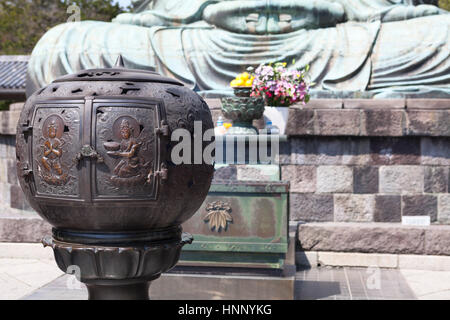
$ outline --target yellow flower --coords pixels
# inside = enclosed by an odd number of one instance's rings
[[[242,80],[246,80],[249,79],[250,76],[248,72],[245,72],[241,74],[241,78]]]
[[[253,80],[249,79],[245,81],[245,86],[252,86],[253,82]]]

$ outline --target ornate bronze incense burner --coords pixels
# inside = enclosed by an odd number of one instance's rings
[[[148,298],[148,283],[177,264],[182,245],[192,240],[192,236],[182,233],[180,225],[192,216],[202,203],[208,193],[213,173],[213,166],[207,163],[174,165],[170,157],[172,149],[177,142],[171,142],[170,134],[179,127],[194,133],[194,121],[201,121],[203,131],[214,127],[208,106],[198,95],[175,80],[163,77],[154,72],[124,68],[120,57],[118,66],[108,69],[86,70],[62,77],[36,92],[28,99],[23,109],[17,129],[17,169],[21,186],[31,206],[54,227],[52,237],[44,239],[44,244],[52,247],[59,267],[64,271],[73,264],[80,268],[82,281],[87,284],[90,299]],[[203,142],[202,151],[209,142]]]

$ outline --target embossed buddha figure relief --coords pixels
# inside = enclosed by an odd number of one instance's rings
[[[136,142],[132,135],[133,128],[132,128],[127,120],[124,118],[120,124],[120,134],[122,139],[120,143],[120,151],[108,151],[107,154],[117,156],[122,158],[113,171],[117,176],[124,178],[131,177],[139,174],[140,165],[139,162],[139,158],[137,157],[137,153],[138,149],[141,144]]]
[[[142,159],[139,156],[139,149],[143,143],[136,141],[140,134],[139,125],[136,120],[130,117],[120,117],[115,122],[113,126],[114,135],[120,139],[120,142],[105,142],[104,145],[108,155],[119,158],[120,159],[112,170],[113,175],[110,180],[115,184],[123,186],[128,185],[134,185],[145,181],[146,176],[145,173],[150,164],[148,163],[144,164]]]
[[[63,175],[62,167],[60,163],[60,159],[62,155],[62,150],[60,149],[62,142],[56,137],[58,129],[58,124],[53,119],[48,126],[48,139],[44,143],[44,155],[41,159],[42,164],[48,173],[53,174],[54,171],[58,175]]]
[[[40,174],[44,181],[53,185],[58,185],[65,184],[68,178],[67,173],[65,173],[61,162],[61,158],[63,154],[62,146],[64,145],[64,141],[62,137],[64,126],[63,120],[58,115],[52,115],[43,122],[42,133],[45,139],[42,146],[43,150],[43,155],[40,159]]]
[[[204,0],[142,0],[136,13],[121,14],[111,23],[87,21],[76,24],[63,24],[52,29],[45,34],[34,49],[29,65],[29,93],[60,75],[83,69],[113,64],[118,54],[123,55],[126,66],[134,68],[151,68],[164,75],[176,78],[194,90],[208,94],[224,94],[229,91],[229,81],[248,66],[271,61],[295,61],[294,67],[310,66],[309,79],[317,84],[313,90],[330,93],[344,97],[349,93],[364,91],[370,95],[383,98],[410,95],[441,97],[450,97],[450,16],[447,11],[422,3],[436,3],[431,0]]]

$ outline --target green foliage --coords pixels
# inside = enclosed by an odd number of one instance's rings
[[[440,8],[442,8],[448,11],[450,11],[450,0],[439,0],[438,4]]]
[[[0,111],[7,110],[9,109],[9,105],[14,102],[11,100],[0,100]]]
[[[81,20],[94,20],[109,21],[123,11],[118,4],[113,4],[113,0],[0,0],[0,54],[30,54],[36,43],[44,33],[54,26],[68,21],[68,19],[74,12],[67,12],[68,7],[73,4],[77,5],[80,9]]]

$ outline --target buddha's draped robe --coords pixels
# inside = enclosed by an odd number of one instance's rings
[[[310,80],[316,82],[315,90],[341,92],[370,91],[380,97],[395,97],[403,93],[431,94],[435,96],[450,96],[450,14],[431,6],[406,6],[404,0],[335,0],[344,9],[342,20],[328,27],[320,27],[323,21],[318,22],[319,27],[305,28],[278,34],[252,34],[227,30],[226,25],[220,28],[215,26],[225,22],[213,20],[227,3],[220,1],[197,0],[187,1],[171,0],[163,5],[161,1],[154,2],[152,11],[121,15],[112,23],[89,21],[59,25],[45,34],[35,48],[29,63],[29,82],[27,90],[30,93],[61,75],[84,69],[112,65],[119,54],[123,56],[126,67],[147,69],[152,68],[165,75],[175,77],[197,91],[222,92],[229,88],[229,81],[248,66],[270,61],[295,61],[295,66],[302,67],[308,64],[311,66],[309,74]],[[341,19],[338,11],[336,20]]]

